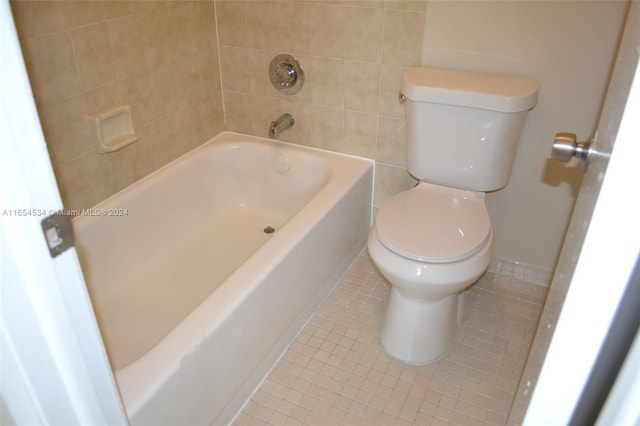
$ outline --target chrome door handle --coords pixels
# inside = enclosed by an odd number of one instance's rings
[[[591,140],[583,142],[578,142],[575,134],[562,132],[556,134],[552,148],[551,155],[552,159],[563,162],[569,162],[574,157],[576,157],[582,161],[582,168],[586,171],[591,150]]]

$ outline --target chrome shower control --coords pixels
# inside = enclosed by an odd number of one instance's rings
[[[288,54],[278,54],[271,62],[269,69],[269,75],[272,85],[280,92],[287,95],[292,95],[296,93],[302,88],[304,81],[304,73],[302,68],[298,61],[292,56]]]

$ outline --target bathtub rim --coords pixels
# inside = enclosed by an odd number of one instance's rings
[[[233,146],[243,142],[242,138],[248,138],[256,142],[264,142],[269,143],[275,146],[281,146],[299,152],[311,151],[312,152],[318,152],[322,155],[334,155],[370,162],[375,167],[375,161],[367,158],[345,153],[341,153],[280,140],[272,139],[229,131],[223,131],[189,151],[172,160],[111,195],[90,208],[82,208],[72,209],[72,211],[97,210],[104,208],[113,202],[115,198],[131,188],[143,185],[148,181],[156,178],[168,168],[179,164],[188,162],[188,157],[197,155],[201,151],[209,149],[213,146],[218,145],[226,145]],[[83,222],[91,220],[94,216],[79,214],[74,214],[71,218],[74,226],[82,226]],[[228,141],[222,139],[230,138]],[[217,143],[212,144],[213,140]],[[217,141],[219,137],[221,140]]]

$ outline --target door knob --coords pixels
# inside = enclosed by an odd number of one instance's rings
[[[556,134],[552,148],[551,157],[552,159],[563,162],[569,162],[574,157],[579,158],[582,162],[583,169],[586,171],[590,153],[591,141],[579,142],[575,134],[562,132]]]

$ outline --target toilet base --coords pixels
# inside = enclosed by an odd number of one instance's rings
[[[382,344],[386,352],[391,356],[405,363],[419,365],[435,362],[445,354],[455,338],[457,329],[458,295],[456,294],[434,302],[409,298],[405,297],[392,287],[387,310],[380,334]]]

